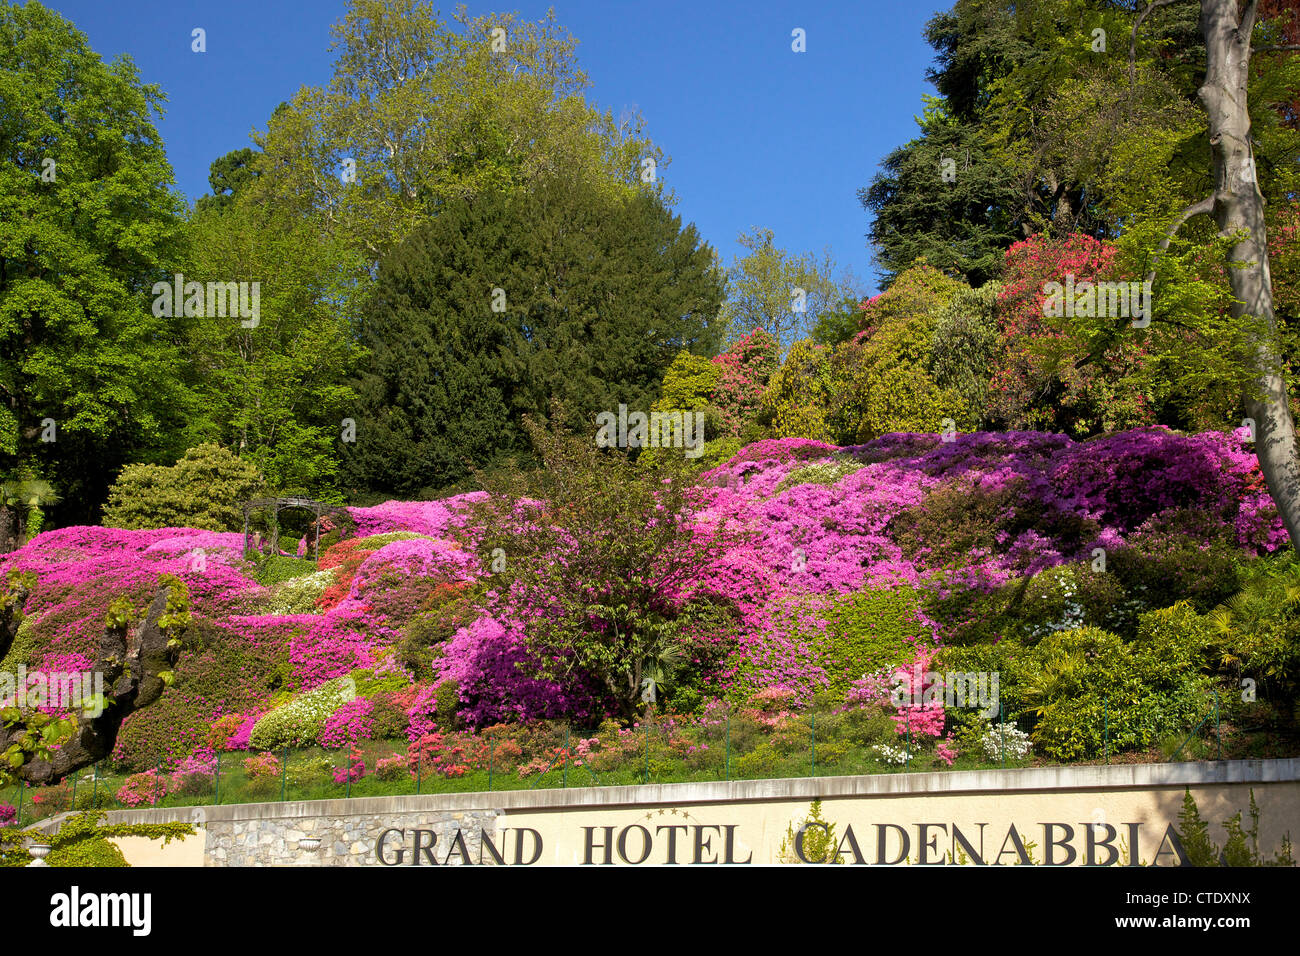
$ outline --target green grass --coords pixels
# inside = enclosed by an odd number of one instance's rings
[[[362,748],[368,775],[347,785],[326,777],[305,781],[293,781],[295,767],[313,758],[327,757],[335,768],[344,766],[344,752],[315,749],[289,752],[287,765],[282,778],[255,780],[248,776],[242,762],[255,751],[221,754],[219,795],[213,786],[198,793],[168,793],[153,805],[166,807],[275,802],[283,800],[318,800],[359,797],[446,793],[513,791],[556,788],[801,777],[811,776],[814,770],[810,751],[782,755],[747,767],[744,754],[732,754],[729,768],[724,749],[689,767],[685,761],[668,758],[652,740],[650,759],[633,758],[612,769],[598,770],[585,766],[557,765],[544,772],[521,776],[515,767],[470,770],[460,777],[449,777],[428,773],[384,782],[373,775],[375,759],[401,751],[405,741],[370,741]],[[25,790],[20,823],[25,825],[71,808],[73,788],[70,781],[55,787]],[[886,764],[866,752],[853,752],[832,761],[819,761],[815,767],[817,776],[832,776],[907,772],[907,766]],[[94,780],[79,778],[75,787],[77,807],[86,808],[94,795],[96,804],[110,810],[126,808],[114,797],[130,774],[108,771]],[[970,757],[960,757],[951,769],[980,769],[1000,766]],[[0,792],[0,802],[19,803],[17,787]],[[912,772],[932,770],[929,758],[913,761]],[[39,805],[33,803],[33,794],[46,795]]]

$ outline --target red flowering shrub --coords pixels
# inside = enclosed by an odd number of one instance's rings
[[[733,344],[727,351],[715,357],[711,362],[718,368],[718,378],[711,402],[720,414],[723,432],[732,437],[738,437],[744,424],[756,416],[768,383],[780,365],[780,348],[775,338],[761,328],[756,328]]]
[[[340,784],[357,781],[364,777],[366,771],[364,757],[361,751],[355,749],[350,752],[346,768],[335,768],[332,772],[334,782]]]
[[[1041,234],[1013,245],[1006,253],[1003,287],[997,301],[1002,353],[990,385],[988,415],[994,421],[1008,428],[1065,432],[1076,437],[1155,423],[1155,413],[1148,398],[1135,388],[1114,384],[1140,367],[1146,353],[1136,337],[1125,337],[1091,363],[1075,365],[1086,356],[1059,323],[1044,319],[1044,305],[1049,297],[1043,286],[1053,282],[1065,285],[1069,275],[1077,282],[1122,278],[1112,274],[1116,247],[1076,233],[1059,242]]]
[[[268,751],[243,760],[243,765],[247,776],[251,779],[259,777],[279,777],[281,773],[281,764],[279,758],[274,754]]]
[[[117,800],[126,807],[133,808],[143,803],[154,805],[169,793],[170,779],[166,776],[160,775],[154,769],[128,776],[123,786],[116,793]]]
[[[470,748],[467,741],[460,739],[459,735],[446,735],[434,732],[412,741],[408,747],[407,764],[411,773],[424,776],[437,775],[448,777],[461,777],[471,768]]]
[[[229,714],[220,718],[213,723],[205,739],[205,743],[214,750],[226,750],[230,740],[240,729],[247,719],[239,714]]]

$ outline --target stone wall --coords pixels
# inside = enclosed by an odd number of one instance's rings
[[[310,816],[287,818],[282,817],[210,821],[204,825],[206,863],[212,866],[256,866],[275,865],[352,866],[376,864],[376,835],[394,824],[392,813],[352,814],[333,816],[316,813]],[[447,846],[459,829],[464,835],[473,859],[479,858],[478,835],[482,829],[495,833],[498,810],[423,812],[418,819],[420,827],[434,832],[437,837],[432,846]],[[320,839],[319,847],[314,850],[304,849],[300,842],[309,838]]]
[[[1226,839],[1220,821],[1248,808],[1252,791],[1262,811],[1260,848],[1270,855],[1287,835],[1300,840],[1300,759],[1061,767],[492,792],[432,794],[273,803],[124,810],[107,813],[109,823],[189,822],[198,826],[197,836],[164,847],[138,839],[118,843],[132,865],[280,866],[455,865],[501,862],[527,865],[788,863],[781,846],[806,817],[812,800],[821,799],[824,819],[865,847],[876,848],[883,830],[903,847],[878,862],[934,863],[957,858],[957,837],[975,842],[986,863],[1004,865],[1018,856],[1005,849],[1011,832],[1041,848],[1026,862],[1067,865],[1168,865],[1178,860],[1167,834],[1177,822],[1185,788],[1191,790],[1217,844]],[[877,863],[875,849],[854,853],[849,862]],[[39,825],[43,830],[58,826],[57,818]]]

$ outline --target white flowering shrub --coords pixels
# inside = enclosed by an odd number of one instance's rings
[[[249,738],[250,746],[259,749],[300,748],[316,745],[327,720],[340,706],[356,697],[355,680],[348,675],[330,681],[265,714],[254,726]]]
[[[1003,759],[1002,752],[1004,745],[1007,759],[1024,759],[1030,755],[1032,748],[1031,737],[1012,724],[1006,724],[1005,726],[991,725],[981,738],[981,746],[988,759],[997,761]]]
[[[1083,627],[1085,623],[1085,609],[1077,600],[1079,587],[1072,568],[1064,567],[1049,570],[1040,575],[1043,582],[1052,582],[1055,586],[1054,593],[1045,593],[1039,598],[1044,601],[1059,601],[1061,605],[1060,616],[1056,619],[1028,629],[1030,637],[1036,641],[1058,631],[1073,630]]]
[[[903,765],[908,761],[909,757],[906,747],[896,747],[889,745],[876,745],[871,748],[876,755],[878,759],[885,763],[899,765]]]
[[[274,593],[264,608],[265,613],[280,615],[323,613],[316,603],[323,592],[335,579],[335,570],[329,569],[286,580],[277,586]]]
[[[817,461],[792,471],[778,486],[778,492],[799,484],[814,483],[826,485],[833,485],[847,475],[861,469],[864,465],[860,462],[849,459],[836,461]]]

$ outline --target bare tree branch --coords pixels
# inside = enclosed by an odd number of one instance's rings
[[[1179,230],[1186,221],[1198,214],[1211,214],[1214,210],[1216,196],[1212,194],[1189,206],[1179,214],[1168,229],[1165,236],[1159,244],[1153,258],[1157,258],[1166,251]],[[1154,265],[1146,278],[1146,282],[1153,282],[1155,277],[1155,270]]]
[[[1135,21],[1132,29],[1129,53],[1129,65],[1130,87],[1135,86],[1136,70],[1136,47],[1138,32],[1141,25],[1148,15],[1157,8],[1171,4],[1175,0],[1152,0]]]
[[[1249,0],[1245,10],[1242,15],[1238,30],[1239,35],[1245,43],[1249,44],[1256,21],[1257,15],[1258,0]]]
[[[1253,48],[1252,53],[1274,52],[1281,51],[1295,51],[1300,50],[1300,44],[1281,44],[1279,45],[1269,45]]]

